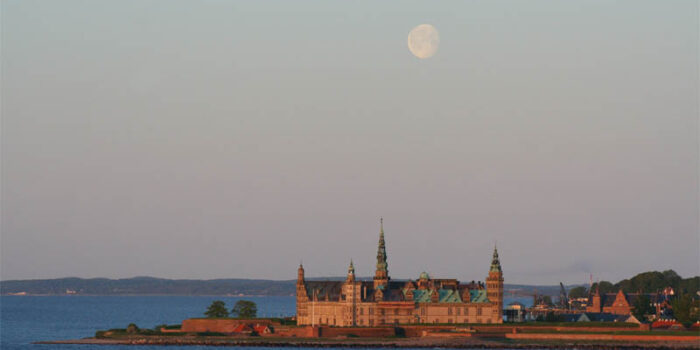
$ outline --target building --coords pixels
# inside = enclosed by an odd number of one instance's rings
[[[590,303],[586,310],[587,312],[596,313],[607,313],[621,315],[631,314],[632,307],[625,294],[622,290],[615,294],[608,293],[601,295],[597,289],[594,295],[592,295]]]
[[[474,282],[464,284],[455,279],[436,279],[423,272],[416,281],[410,280],[399,281],[391,280],[389,275],[383,225],[382,221],[380,229],[375,276],[371,281],[356,280],[354,266],[351,260],[348,270],[347,277],[344,281],[305,281],[303,265],[299,265],[296,289],[297,325],[372,326],[395,324],[417,324],[502,323],[503,295],[503,276],[497,250],[494,249],[492,260],[486,283]]]
[[[658,317],[665,314],[670,305],[670,297],[667,289],[662,293],[625,293],[621,290],[616,293],[609,293],[601,294],[597,289],[594,294],[590,297],[590,300],[586,308],[586,312],[593,313],[608,313],[618,315],[630,315],[634,309],[634,305],[638,303],[640,298],[644,297],[648,298],[649,302],[655,309],[655,316]]]
[[[510,322],[524,322],[526,319],[526,308],[524,304],[523,304],[516,301],[509,303],[506,307],[504,311],[505,321]]]

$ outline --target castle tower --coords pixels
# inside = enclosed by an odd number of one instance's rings
[[[374,279],[374,288],[377,289],[377,287],[386,285],[389,279],[388,270],[387,258],[384,235],[383,224],[383,217],[380,220],[380,234],[378,246],[377,257],[377,261],[375,274]]]
[[[305,272],[301,263],[298,269],[298,276],[296,286],[296,294],[297,320],[298,324],[303,324],[308,323],[308,317],[307,306],[309,300],[305,283]]]
[[[598,313],[602,312],[601,301],[601,297],[599,291],[599,283],[594,293],[590,298],[589,305],[586,310],[588,312]]]
[[[493,310],[495,311],[493,316],[497,323],[502,322],[503,298],[503,281],[502,270],[498,254],[497,249],[495,246],[488,276],[486,280],[488,298],[491,302],[496,304],[497,308]]]
[[[343,292],[346,305],[345,310],[347,310],[344,314],[343,320],[341,325],[346,326],[357,326],[357,306],[360,296],[360,286],[361,282],[357,282],[355,278],[355,271],[352,259],[348,268],[348,272],[346,280],[343,286]]]

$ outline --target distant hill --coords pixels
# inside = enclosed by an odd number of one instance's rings
[[[87,295],[216,295],[224,296],[229,295],[291,296],[295,294],[295,280],[231,279],[194,280],[190,279],[166,279],[150,277],[135,277],[124,279],[91,278],[93,279],[69,278],[30,280],[16,280],[0,281],[0,294],[4,295],[20,293],[31,295],[64,295],[68,294]],[[646,272],[614,284],[604,281],[600,282],[600,292],[615,292],[621,288],[626,292],[653,292],[669,285],[681,293],[696,293],[700,284],[700,277],[682,278],[672,270],[661,272]],[[558,296],[561,288],[557,285],[539,285],[505,284],[504,288],[505,296],[530,296],[534,294],[554,296]],[[587,295],[587,285],[568,285],[567,290],[578,287]],[[309,278],[309,280],[329,279],[342,281],[345,277],[329,277],[327,278]],[[359,279],[372,280],[367,277]]]
[[[295,294],[295,280],[229,279],[198,280],[186,279],[166,279],[150,277],[133,277],[135,278],[119,279],[93,278],[89,279],[77,278],[44,279],[36,280],[9,280],[0,282],[0,294],[5,295],[19,293],[25,293],[29,295],[64,295],[68,294],[85,295],[218,295],[236,295],[291,296]],[[506,292],[511,291],[517,296],[531,295],[535,291],[542,295],[554,295],[559,293],[559,286],[541,286],[513,285],[505,284]],[[342,277],[330,277],[325,279],[333,279],[342,280]],[[312,280],[317,280],[322,278],[308,278]]]
[[[119,279],[93,278],[89,279],[75,278],[44,279],[38,280],[10,280],[0,282],[0,294],[24,293],[32,295],[63,295],[67,294],[90,295],[240,295],[265,295],[272,296],[293,295],[295,291],[295,280],[283,281],[248,279],[223,279],[203,280],[167,279],[148,277],[133,277],[135,278]]]

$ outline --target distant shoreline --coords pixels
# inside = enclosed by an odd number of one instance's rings
[[[93,297],[98,296],[133,297],[161,296],[184,297],[228,297],[235,298],[244,297],[248,298],[269,297],[295,297],[295,295],[243,295],[205,294],[129,294],[24,294],[20,295],[16,294],[0,294],[0,297],[6,297],[10,296],[15,297],[50,297],[54,296],[65,297]]]
[[[227,279],[201,280],[180,280],[144,277],[122,279],[91,278],[89,279],[77,278],[42,279],[32,280],[8,280],[0,281],[0,296],[73,296],[77,295],[92,296],[198,296],[221,297],[294,296],[296,292],[296,280]],[[505,288],[510,297],[530,297],[534,293],[553,296],[558,295],[560,286],[554,285],[549,286],[533,285],[505,284]],[[309,278],[309,280],[343,280],[345,278],[327,277],[325,278]]]

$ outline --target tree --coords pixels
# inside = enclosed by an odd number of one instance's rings
[[[611,293],[616,293],[618,290],[615,285],[614,286],[611,282],[605,281],[601,281],[598,283],[594,283],[591,289],[594,293],[597,289],[599,291],[602,296],[602,294]]]
[[[134,334],[138,333],[140,329],[139,328],[136,324],[132,323],[131,323],[127,326],[126,331],[129,334]]]
[[[219,300],[216,300],[209,306],[207,310],[204,314],[209,318],[221,318],[228,317],[229,313],[226,307],[224,302]]]
[[[635,301],[633,306],[634,308],[632,312],[637,319],[642,322],[646,320],[646,315],[653,314],[656,312],[655,308],[651,305],[651,301],[648,295],[640,295]]]
[[[247,319],[251,318],[255,318],[257,315],[257,306],[254,302],[246,300],[239,300],[233,308],[231,312],[235,317]]]
[[[584,298],[588,296],[588,291],[586,287],[582,286],[578,286],[571,289],[570,288],[569,294],[569,298],[574,299],[580,298]]]
[[[687,325],[695,321],[692,316],[691,313],[693,305],[693,300],[692,295],[688,294],[684,294],[674,298],[671,302],[671,304],[674,316],[681,324]]]

